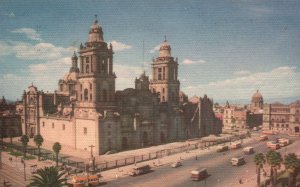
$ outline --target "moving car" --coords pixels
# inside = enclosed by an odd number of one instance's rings
[[[196,169],[192,171],[191,172],[191,179],[194,180],[198,181],[204,179],[208,177],[207,169],[205,168],[200,168],[202,169],[198,168],[200,169]]]
[[[142,165],[144,166],[134,167],[129,173],[130,176],[135,176],[143,174],[148,173],[151,171],[151,167],[148,165]]]
[[[232,158],[231,161],[232,166],[238,166],[242,165],[246,163],[244,157],[234,157],[236,158]]]
[[[268,140],[268,136],[266,135],[261,135],[259,138],[260,141],[263,141]]]
[[[254,153],[254,148],[252,147],[245,147],[243,150],[244,153],[246,154],[250,154]]]
[[[285,138],[281,138],[277,140],[279,141],[278,142],[281,148],[282,147],[289,145],[291,143],[289,139]]]
[[[217,147],[217,152],[229,151],[227,150],[229,149],[227,145],[221,145]]]
[[[236,149],[241,148],[241,143],[232,143],[230,146],[231,149]]]
[[[171,166],[172,168],[176,168],[182,166],[182,163],[178,161],[176,162],[174,162]]]

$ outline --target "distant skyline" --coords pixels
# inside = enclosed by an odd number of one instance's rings
[[[251,96],[259,89],[267,103],[276,100],[284,102],[289,102],[300,97],[300,1],[294,0],[279,1],[261,0],[230,0],[202,1],[194,0],[180,1],[136,0],[126,1],[105,0],[101,1],[0,1],[0,96],[4,95],[7,99],[12,100],[20,99],[23,91],[32,83],[40,90],[52,92],[58,87],[57,82],[69,71],[73,50],[78,51],[79,44],[87,41],[89,28],[93,22],[95,13],[103,29],[105,42],[112,43],[115,52],[114,57],[114,70],[117,76],[115,89],[120,90],[130,87],[134,87],[134,81],[142,72],[144,67],[147,73],[151,78],[151,66],[152,58],[158,57],[158,46],[164,39],[165,34],[172,49],[172,56],[179,58],[179,77],[181,84],[181,90],[190,97],[194,95],[201,96],[206,94],[216,102],[222,103],[226,101],[246,103],[250,102]],[[145,46],[143,52],[143,40]]]

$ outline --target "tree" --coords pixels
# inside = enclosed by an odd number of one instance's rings
[[[23,147],[24,159],[26,156],[26,151],[29,140],[29,137],[27,135],[23,135],[21,138],[21,140]]]
[[[63,178],[64,172],[59,172],[59,170],[57,167],[51,166],[52,167],[47,167],[40,169],[38,169],[36,174],[32,176],[31,181],[31,183],[27,186],[30,187],[59,187],[64,186],[65,179]]]
[[[281,162],[282,164],[282,157],[280,153],[272,150],[268,152],[266,156],[268,164],[270,165],[270,169],[271,181],[272,186],[276,186],[277,174],[277,169],[280,168]]]
[[[260,176],[261,170],[266,161],[265,157],[263,153],[259,153],[255,155],[254,160],[257,170],[257,186],[260,186]]]
[[[53,146],[53,151],[55,152],[56,156],[56,168],[58,165],[58,155],[61,149],[61,146],[59,142],[55,142]]]
[[[34,136],[34,141],[38,148],[38,159],[40,162],[40,157],[41,151],[40,147],[41,147],[44,140],[42,136],[40,134],[36,134],[38,135]]]
[[[296,180],[297,172],[299,171],[300,165],[300,161],[295,153],[291,153],[286,156],[285,157],[284,163],[286,171],[289,173],[288,183],[288,187],[291,187],[296,186]]]

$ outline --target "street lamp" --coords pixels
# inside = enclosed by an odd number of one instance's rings
[[[26,182],[26,167],[25,160],[23,159],[21,159],[21,163],[23,163],[24,167],[24,179]]]

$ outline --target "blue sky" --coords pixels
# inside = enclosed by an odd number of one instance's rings
[[[158,1],[144,1],[104,0],[98,1],[0,1],[0,95],[4,95],[10,99],[20,98],[23,90],[33,82],[39,89],[52,91],[57,88],[57,81],[68,71],[70,64],[70,57],[80,44],[86,42],[90,25],[94,19],[94,14],[98,14],[98,20],[103,28],[105,41],[113,44],[115,49],[114,62],[114,69],[117,75],[116,85],[118,90],[134,86],[134,80],[142,71],[143,64],[148,74],[151,74],[150,65],[153,57],[158,56],[157,47],[163,40],[165,34],[172,48],[172,55],[179,58],[179,75],[181,83],[181,90],[190,96],[207,94],[215,100],[221,102],[227,100],[235,101],[249,99],[258,88],[263,95],[266,101],[273,99],[296,98],[300,95],[300,1],[292,0],[281,1],[259,0],[216,0]],[[143,63],[143,40],[145,45]]]

